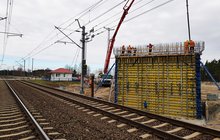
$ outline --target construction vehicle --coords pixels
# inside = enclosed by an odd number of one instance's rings
[[[112,75],[102,74],[98,76],[96,83],[101,86],[110,87],[111,86],[111,82],[113,77]]]
[[[120,27],[126,16],[127,15],[130,8],[134,2],[136,0],[131,0],[130,4],[128,6],[128,4],[130,0],[128,0],[124,7],[123,8],[124,11],[120,20],[115,31],[111,40],[107,49],[106,59],[105,60],[104,71],[105,75],[108,71],[108,68],[110,60],[110,58],[114,44],[116,36],[118,32]]]

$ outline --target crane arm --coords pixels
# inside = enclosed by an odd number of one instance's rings
[[[110,58],[114,44],[116,36],[118,32],[120,27],[126,16],[127,15],[130,8],[135,0],[131,0],[130,4],[129,3],[130,0],[128,0],[124,7],[123,8],[124,11],[119,22],[115,31],[111,40],[107,49],[107,52],[105,62],[104,69],[104,73],[107,73],[110,60]]]

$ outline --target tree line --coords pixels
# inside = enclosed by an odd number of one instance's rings
[[[206,61],[205,65],[213,77],[217,82],[220,82],[220,58],[219,60],[215,60],[215,59],[209,62],[210,61]],[[201,72],[201,80],[204,81],[211,81],[211,79],[202,67]]]
[[[9,76],[30,76],[45,77],[49,76],[49,73],[51,70],[47,68],[48,69],[43,69],[35,70],[32,72],[25,72],[20,68],[16,70],[0,70],[0,75]],[[215,59],[211,61],[206,61],[205,65],[208,69],[209,71],[217,82],[220,82],[220,58],[219,60],[215,60]],[[204,81],[211,81],[211,79],[205,71],[204,68],[201,68],[201,80]],[[73,76],[76,76],[80,74],[80,69],[70,67],[70,66],[67,65],[64,67],[73,71]],[[88,70],[87,74],[91,73],[90,72],[90,68],[88,68]]]

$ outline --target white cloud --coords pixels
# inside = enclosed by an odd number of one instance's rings
[[[29,0],[27,1],[14,1],[11,32],[16,32],[20,31],[25,36],[21,39],[17,37],[9,38],[9,42],[7,46],[6,56],[15,56],[14,62],[15,61],[22,57],[26,56],[27,54],[41,43],[54,28],[54,25],[59,25],[64,21],[72,17],[85,9],[94,3],[94,1],[83,0],[79,1],[65,0],[55,0],[51,1],[47,0]],[[162,7],[152,11],[129,22],[122,24],[116,39],[115,45],[118,46],[132,44],[132,45],[145,44],[150,42],[157,43],[163,43],[183,41],[188,38],[187,31],[186,12],[185,1],[176,0]],[[220,16],[218,15],[220,12],[220,0],[214,0],[210,1],[202,0],[194,0],[189,2],[192,40],[202,40],[206,41],[206,49],[203,54],[202,60],[220,59],[219,54],[220,50],[219,46],[220,42]],[[61,44],[55,44],[55,45],[33,57],[37,60],[40,65],[42,60],[42,67],[46,67],[51,66],[61,67],[71,63],[74,57],[77,46],[70,44],[65,45]],[[94,69],[96,68],[91,65],[103,68],[106,53],[107,43],[107,32],[104,33],[94,38],[93,41],[87,44],[87,63]],[[81,24],[86,23],[99,15],[119,2],[118,0],[107,1],[95,10],[80,19]],[[118,12],[122,11],[123,7],[124,3],[108,14],[86,26],[87,31],[97,24]],[[125,19],[128,19],[134,15],[149,9],[156,5],[165,1],[165,0],[160,1],[154,0],[156,1],[128,15]],[[56,35],[59,31],[54,31],[53,34],[55,37],[42,45],[39,50],[51,44],[64,35]],[[0,16],[4,15],[6,6],[5,0],[0,0],[0,3],[4,3],[0,7]],[[75,33],[70,37],[78,43],[82,33]],[[145,0],[132,7],[131,11],[147,1]],[[77,23],[75,23],[67,29],[77,29],[78,27]],[[4,22],[0,21],[0,30],[4,29]],[[100,26],[96,27],[95,29],[99,28],[112,21],[111,19]],[[118,21],[107,26],[110,27],[117,24]],[[4,36],[0,35],[0,41],[2,42]],[[16,65],[12,63],[5,61],[9,65]],[[80,62],[81,52],[77,61]],[[122,13],[115,17],[120,18]],[[65,33],[69,33],[71,31],[66,30]],[[0,51],[0,55],[2,55],[2,48]],[[54,63],[53,66],[49,64]],[[59,62],[56,64],[53,62]]]

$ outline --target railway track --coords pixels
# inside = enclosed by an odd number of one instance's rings
[[[30,88],[34,88],[42,91],[48,94],[61,100],[66,103],[92,115],[96,117],[100,116],[102,120],[106,120],[108,123],[121,122],[116,126],[119,127],[131,126],[134,127],[127,130],[129,133],[133,133],[139,130],[146,132],[139,137],[143,138],[149,138],[153,136],[156,136],[163,139],[200,139],[198,140],[205,139],[209,139],[218,140],[220,137],[220,132],[215,130],[184,122],[157,115],[130,108],[124,106],[118,105],[112,103],[97,99],[80,95],[81,94],[76,94],[69,92],[60,90],[45,86],[28,82],[19,81]]]
[[[0,139],[9,140],[19,139],[22,140],[36,139],[43,140],[49,140],[53,138],[56,138],[51,135],[51,134],[55,134],[53,130],[49,130],[47,129],[51,127],[46,126],[45,119],[32,107],[31,106],[27,107],[25,105],[22,101],[17,94],[8,83],[9,82],[4,82],[1,79],[0,84],[0,100],[1,98],[0,105]]]

